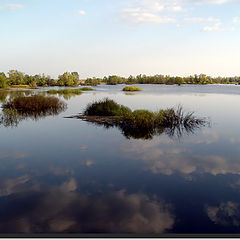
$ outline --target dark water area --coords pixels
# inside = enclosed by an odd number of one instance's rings
[[[66,97],[58,96],[67,103],[68,108],[58,115],[45,117],[37,120],[25,118],[15,126],[0,126],[0,233],[145,233],[149,234],[170,233],[198,233],[240,233],[240,134],[238,105],[240,98],[240,86],[231,85],[177,86],[151,85],[139,85],[144,91],[131,94],[122,92],[123,85],[111,86],[95,86],[96,91]],[[116,128],[105,128],[77,119],[63,118],[81,113],[88,104],[107,97],[133,109],[146,109],[154,111],[182,105],[186,111],[194,111],[197,116],[208,118],[211,124],[197,129],[193,132],[182,135],[181,138],[171,137],[165,133],[146,139],[127,138]],[[0,101],[4,102],[10,95],[0,92]],[[41,92],[49,88],[34,91]],[[20,94],[15,92],[11,95]]]

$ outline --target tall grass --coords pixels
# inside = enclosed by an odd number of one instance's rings
[[[37,118],[38,117],[57,114],[66,109],[66,103],[55,97],[46,97],[39,95],[33,95],[31,96],[24,96],[16,97],[12,99],[9,99],[7,102],[3,103],[2,107],[4,110],[9,109],[13,109],[17,111],[19,115]]]
[[[96,90],[90,87],[83,87],[79,89],[82,91],[94,91]]]
[[[94,102],[88,105],[84,111],[84,115],[91,116],[122,116],[126,114],[130,114],[131,112],[132,111],[128,108],[122,105],[118,104],[112,100],[106,98],[103,100]]]
[[[82,90],[80,89],[56,89],[58,90],[54,89],[50,89],[52,90],[48,90],[47,93],[50,94],[58,94],[62,95],[67,94],[75,94],[77,95],[82,94]]]

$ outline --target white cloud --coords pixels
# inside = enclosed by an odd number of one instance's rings
[[[208,32],[217,31],[221,31],[225,30],[221,28],[221,22],[218,22],[213,25],[211,26],[205,26],[203,29],[203,31]]]
[[[131,6],[122,10],[122,17],[126,20],[137,24],[146,23],[166,23],[175,22],[175,18],[171,16],[167,16],[165,12],[177,12],[182,10],[182,6],[178,5],[172,3],[170,4],[163,1],[155,0],[138,0],[133,2],[136,4],[131,4]]]
[[[184,18],[184,20],[185,22],[196,23],[212,22],[216,22],[217,23],[221,22],[220,19],[215,18],[211,17],[206,18],[196,17],[191,17],[187,18]]]
[[[175,20],[174,18],[165,16],[161,16],[158,14],[145,11],[139,8],[131,8],[127,9],[124,9],[123,12],[123,18],[128,21],[138,24],[145,23],[167,23],[174,22]]]
[[[14,10],[23,8],[24,6],[21,4],[16,4],[10,3],[6,5],[6,8],[10,10]]]
[[[77,12],[81,15],[86,15],[86,12],[84,10],[80,10]]]

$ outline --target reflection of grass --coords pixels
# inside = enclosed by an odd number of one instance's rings
[[[66,108],[66,104],[57,98],[55,97],[46,97],[39,95],[34,95],[32,96],[21,96],[10,99],[2,105],[3,109],[3,112],[0,117],[0,123],[4,124],[6,126],[13,126],[18,124],[18,122],[26,118],[31,118],[36,120],[42,117],[44,117],[50,115],[54,115],[58,114]]]
[[[128,86],[124,87],[122,91],[130,91],[128,92],[137,91],[142,91],[142,89],[138,87],[131,86]]]
[[[103,125],[107,127],[111,127],[115,126],[121,129],[121,130],[126,137],[141,138],[145,139],[152,138],[154,135],[158,135],[164,132],[171,136],[176,135],[180,137],[184,131],[187,132],[194,132],[195,129],[207,124],[206,120],[195,117],[192,112],[188,113],[184,113],[183,109],[180,105],[177,109],[172,108],[165,110],[161,110],[157,112],[153,112],[146,110],[136,110],[132,112],[130,109],[124,106],[120,105],[109,99],[104,99],[104,100],[96,102],[89,104],[84,112],[84,116],[80,116],[79,118],[98,124]]]

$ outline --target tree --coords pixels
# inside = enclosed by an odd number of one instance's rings
[[[0,88],[6,88],[7,86],[7,78],[4,72],[1,72],[0,75]]]
[[[8,72],[9,76],[8,84],[11,85],[20,85],[24,84],[24,73],[20,72],[16,70],[11,70]]]
[[[65,72],[63,75],[59,75],[58,78],[57,85],[62,86],[74,86],[78,85],[79,80],[79,76],[78,73],[74,72],[70,73],[69,72]]]

